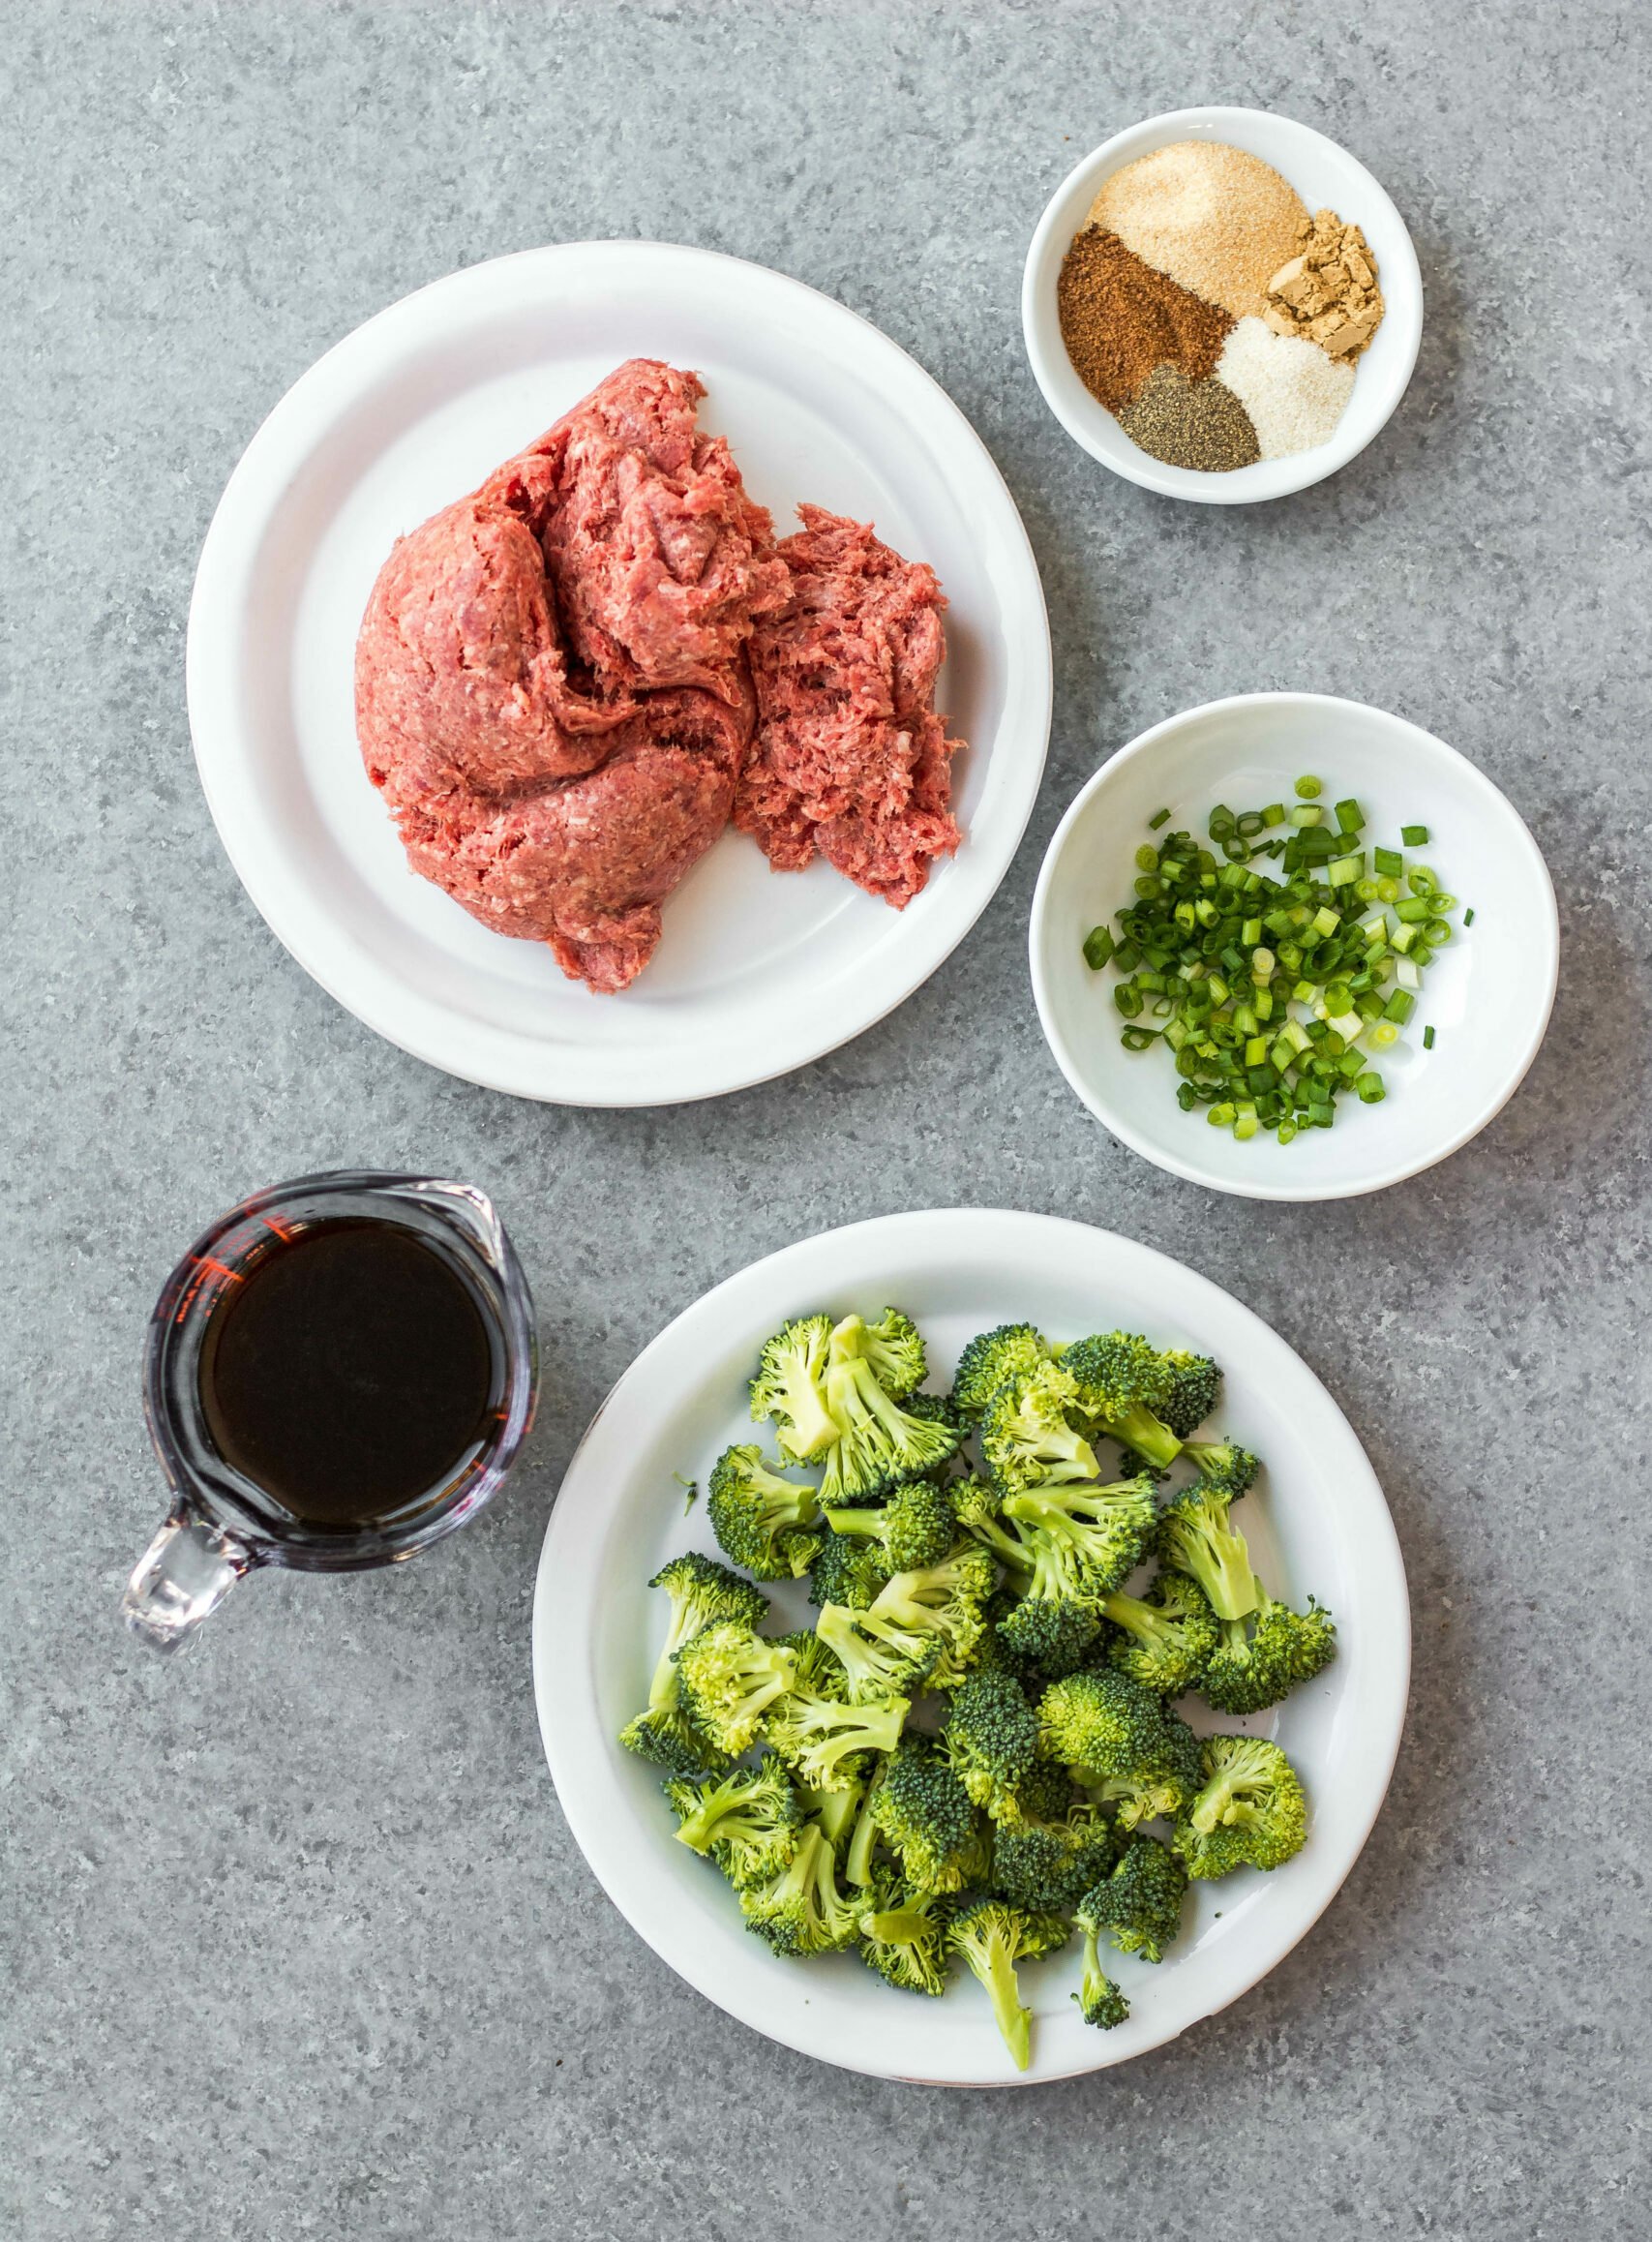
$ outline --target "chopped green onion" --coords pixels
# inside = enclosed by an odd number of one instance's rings
[[[1401,838],[1406,847],[1421,847],[1428,844],[1429,833],[1427,827],[1418,824],[1401,827]]]
[[[1465,928],[1471,926],[1474,921],[1475,915],[1473,908],[1469,908],[1464,912],[1463,924]]]
[[[1425,1027],[1423,1038],[1423,1045],[1425,1049],[1432,1049],[1435,1040],[1435,1027],[1430,1024]]]
[[[1118,969],[1111,989],[1124,1049],[1137,1054],[1162,1041],[1171,1051],[1171,1080],[1181,1110],[1206,1109],[1209,1120],[1246,1141],[1267,1130],[1288,1144],[1304,1128],[1332,1126],[1337,1098],[1353,1088],[1363,1103],[1379,1103],[1385,1090],[1369,1057],[1394,1045],[1410,1017],[1435,947],[1452,939],[1455,902],[1427,864],[1410,865],[1397,850],[1361,846],[1366,812],[1352,796],[1336,803],[1334,824],[1316,799],[1322,782],[1309,778],[1298,786],[1298,803],[1235,811],[1219,803],[1209,815],[1209,847],[1181,831],[1136,850],[1132,892],[1107,925],[1095,926],[1081,944],[1087,966]],[[1150,834],[1170,825],[1168,806],[1147,822]]]

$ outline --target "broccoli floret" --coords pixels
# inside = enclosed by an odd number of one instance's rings
[[[999,1798],[993,1819],[995,1828],[1033,1822],[1058,1822],[1066,1816],[1078,1796],[1065,1767],[1039,1758],[1023,1777]]]
[[[1085,1670],[1056,1682],[1045,1690],[1037,1709],[1040,1755],[1074,1770],[1076,1779],[1090,1786],[1154,1765],[1164,1744],[1164,1718],[1156,1696],[1113,1667]]]
[[[1094,1606],[1054,1596],[1029,1594],[1016,1601],[996,1623],[997,1638],[1013,1658],[1034,1673],[1045,1678],[1057,1678],[1075,1673],[1090,1655],[1101,1632],[1101,1621]]]
[[[1184,1448],[1184,1455],[1199,1471],[1203,1479],[1219,1490],[1230,1501],[1239,1500],[1253,1484],[1260,1469],[1260,1462],[1255,1454],[1231,1441],[1222,1440],[1214,1442],[1188,1441]]]
[[[809,1599],[820,1607],[831,1602],[860,1610],[869,1605],[891,1574],[881,1545],[856,1535],[839,1535],[826,1531],[809,1570]]]
[[[906,1885],[897,1878],[881,1874],[865,1896],[864,1909],[858,1919],[861,1956],[888,1984],[924,1995],[939,1995],[945,1991],[952,1958],[947,1933],[952,1908],[946,1896]]]
[[[1145,1961],[1156,1964],[1179,1932],[1183,1900],[1189,1881],[1183,1862],[1166,1846],[1151,1836],[1137,1835],[1131,1839],[1110,1873],[1083,1897],[1082,1912],[1109,1934],[1113,1944],[1121,1953],[1137,1954]]]
[[[992,1588],[993,1566],[983,1551],[965,1541],[952,1550],[939,1563],[892,1575],[867,1608],[857,1612],[843,1606],[824,1606],[816,1631],[842,1662],[855,1702],[871,1702],[893,1693],[908,1693],[920,1686],[952,1687],[964,1679],[985,1627],[981,1610]]]
[[[915,1648],[929,1640],[939,1643],[939,1652],[927,1671],[931,1687],[951,1688],[964,1680],[985,1628],[984,1608],[994,1587],[995,1567],[986,1553],[969,1541],[960,1541],[936,1562],[900,1571],[889,1578],[858,1623],[862,1631],[880,1635],[892,1644],[909,1641]]]
[[[773,1877],[789,1863],[796,1850],[803,1819],[803,1806],[780,1760],[767,1752],[756,1768],[737,1768],[722,1775],[700,1781],[676,1779],[664,1784],[666,1796],[679,1817],[678,1841],[716,1862],[736,1888]]]
[[[888,1759],[871,1811],[881,1836],[898,1858],[906,1881],[925,1891],[946,1892],[961,1889],[975,1858],[976,1813],[966,1790],[934,1742],[927,1737],[910,1734]]]
[[[697,1553],[688,1553],[665,1565],[648,1585],[666,1591],[672,1606],[666,1640],[651,1679],[646,1709],[623,1727],[618,1740],[626,1749],[682,1775],[722,1766],[727,1758],[684,1706],[676,1659],[682,1647],[703,1630],[723,1621],[754,1627],[767,1615],[767,1603],[761,1591],[717,1562]]]
[[[1299,1613],[1272,1596],[1257,1579],[1257,1608],[1252,1618],[1219,1621],[1219,1640],[1198,1686],[1206,1701],[1218,1711],[1241,1717],[1276,1705],[1299,1684],[1314,1678],[1329,1664],[1336,1651],[1336,1625],[1331,1614],[1310,1597],[1307,1613]]]
[[[1247,1542],[1230,1518],[1230,1496],[1215,1484],[1203,1480],[1174,1499],[1159,1515],[1158,1545],[1166,1567],[1190,1575],[1204,1592],[1217,1620],[1244,1620],[1257,1608],[1257,1587]]]
[[[886,1307],[876,1323],[860,1324],[860,1346],[881,1386],[891,1401],[903,1402],[916,1393],[928,1373],[924,1344],[914,1321],[901,1311]]]
[[[787,1643],[758,1637],[749,1626],[732,1621],[706,1629],[688,1642],[676,1657],[684,1709],[718,1747],[734,1757],[750,1747],[769,1708],[781,1698],[796,1679],[796,1653]]]
[[[948,1941],[986,1990],[1001,2033],[1018,2069],[1026,2070],[1030,2061],[1031,2011],[1021,2004],[1016,1966],[1020,1960],[1036,1958],[1057,1949],[1068,1936],[1066,1924],[1058,1916],[1036,1916],[992,1898],[978,1900],[954,1917],[948,1927]]]
[[[1077,1774],[1093,1798],[1112,1808],[1122,1833],[1130,1833],[1144,1821],[1176,1818],[1203,1784],[1201,1742],[1182,1718],[1167,1707],[1163,1709],[1160,1738],[1148,1757],[1139,1766],[1107,1776],[1080,1769]]]
[[[1216,1408],[1222,1385],[1222,1373],[1214,1360],[1180,1348],[1162,1351],[1159,1358],[1166,1381],[1162,1397],[1155,1411],[1185,1444]]]
[[[752,1420],[773,1419],[781,1454],[794,1462],[806,1462],[829,1447],[838,1436],[838,1428],[826,1401],[826,1376],[832,1330],[831,1318],[821,1313],[788,1321],[763,1348],[758,1372],[750,1383]]]
[[[848,1695],[853,1703],[869,1704],[916,1691],[924,1683],[942,1647],[938,1637],[928,1636],[916,1641],[909,1633],[873,1623],[870,1612],[856,1612],[844,1605],[823,1605],[816,1631],[839,1661],[846,1676]]]
[[[955,1408],[949,1396],[920,1392],[906,1396],[901,1406],[909,1416],[943,1429],[951,1437],[953,1444],[947,1454],[929,1467],[923,1475],[950,1485],[950,1475],[959,1448],[971,1428]]]
[[[1077,1382],[1080,1409],[1095,1430],[1106,1433],[1141,1454],[1158,1469],[1170,1465],[1181,1451],[1181,1442],[1158,1413],[1171,1389],[1171,1379],[1158,1352],[1140,1335],[1115,1331],[1083,1339],[1063,1351],[1063,1366]]]
[[[1038,1725],[1020,1681],[1006,1670],[988,1670],[970,1675],[953,1694],[942,1738],[945,1755],[975,1804],[991,1813],[1008,1800],[1036,1761]]]
[[[985,1480],[975,1476],[954,1480],[946,1489],[958,1526],[1018,1575],[1030,1575],[1035,1560],[1025,1541],[1003,1522],[1003,1496]]]
[[[766,1467],[757,1444],[733,1445],[718,1459],[708,1482],[707,1514],[718,1544],[733,1561],[762,1579],[776,1580],[801,1577],[818,1554],[822,1536],[806,1530],[820,1518],[814,1487],[784,1479]]]
[[[834,1439],[825,1451],[821,1502],[828,1511],[877,1497],[895,1482],[922,1475],[947,1461],[959,1445],[959,1435],[951,1424],[906,1410],[883,1388],[868,1351],[868,1328],[858,1317],[849,1317],[833,1328],[827,1354],[825,1390],[826,1407],[834,1425]]]
[[[1203,1785],[1175,1826],[1174,1842],[1193,1879],[1216,1879],[1245,1864],[1272,1871],[1299,1852],[1307,1837],[1307,1798],[1296,1772],[1279,1746],[1260,1739],[1223,1734],[1203,1740]]]
[[[841,1888],[834,1847],[818,1824],[808,1820],[801,1829],[796,1852],[789,1863],[771,1878],[744,1888],[738,1897],[748,1926],[764,1938],[778,1954],[806,1955],[846,1948],[858,1936],[859,1894]]]
[[[985,1406],[980,1428],[981,1449],[996,1486],[1006,1497],[1057,1482],[1095,1480],[1098,1469],[1091,1445],[1068,1418],[1078,1403],[1078,1387],[1064,1366],[1046,1362],[1030,1373],[1000,1387]]]
[[[1001,1821],[994,1830],[993,1881],[998,1894],[1021,1907],[1068,1911],[1096,1881],[1107,1874],[1118,1855],[1118,1842],[1111,1820],[1101,1806],[1073,1795],[1066,1811],[1058,1820],[1021,1819]]]
[[[1031,1594],[1096,1602],[1133,1572],[1152,1541],[1158,1518],[1152,1483],[1146,1476],[1108,1485],[1054,1485],[1008,1497],[1004,1503],[1005,1517],[1023,1531],[1035,1559]]]
[[[1112,2029],[1126,2020],[1129,2014],[1129,2003],[1118,1985],[1108,1976],[1101,1962],[1099,1947],[1100,1921],[1093,1911],[1094,1893],[1087,1894],[1075,1910],[1074,1920],[1083,1936],[1081,1985],[1071,1996],[1078,2004],[1085,2022],[1100,2029]]]
[[[718,1748],[695,1721],[685,1707],[680,1704],[646,1710],[621,1728],[617,1740],[625,1749],[680,1777],[727,1768],[732,1755]]]
[[[825,1514],[832,1532],[874,1540],[891,1570],[900,1571],[935,1562],[946,1555],[953,1542],[957,1522],[946,1491],[930,1480],[916,1479],[897,1485],[882,1507],[828,1508]]]
[[[910,1704],[905,1696],[888,1696],[876,1703],[852,1703],[847,1695],[848,1680],[838,1659],[813,1635],[790,1639],[795,1651],[794,1673],[784,1693],[765,1715],[767,1740],[804,1784],[828,1791],[859,1786],[867,1770],[866,1753],[890,1753],[898,1743]]]
[[[999,1387],[1036,1372],[1050,1356],[1050,1348],[1040,1333],[1029,1323],[1003,1324],[971,1340],[960,1354],[952,1391],[953,1404],[968,1420],[978,1421]]]
[[[1196,1685],[1221,1637],[1205,1592],[1189,1575],[1171,1571],[1159,1573],[1144,1599],[1115,1590],[1101,1602],[1102,1613],[1120,1631],[1110,1643],[1107,1654],[1113,1664],[1160,1697],[1177,1696]]]

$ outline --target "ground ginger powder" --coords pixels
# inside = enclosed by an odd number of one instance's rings
[[[1386,309],[1377,279],[1375,260],[1359,226],[1345,224],[1330,209],[1321,209],[1300,226],[1294,255],[1270,277],[1264,320],[1276,333],[1315,343],[1334,360],[1351,362],[1367,348]]]

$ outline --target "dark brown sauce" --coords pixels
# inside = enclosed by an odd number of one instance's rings
[[[313,1226],[271,1247],[251,1268],[208,1326],[198,1373],[201,1404],[211,1437],[225,1460],[305,1523],[335,1530],[358,1527],[394,1512],[449,1479],[490,1427],[493,1363],[487,1325],[464,1275],[414,1232],[393,1222],[349,1219]]]

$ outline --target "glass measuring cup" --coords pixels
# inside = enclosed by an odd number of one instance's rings
[[[129,1627],[159,1650],[172,1651],[246,1574],[265,1564],[324,1573],[359,1570],[405,1560],[468,1521],[500,1486],[531,1424],[537,1390],[537,1350],[531,1294],[503,1227],[488,1197],[468,1185],[413,1175],[337,1170],[278,1185],[247,1198],[211,1225],[171,1272],[149,1320],[144,1368],[144,1407],[153,1442],[174,1495],[168,1516],[132,1576],[121,1606]],[[393,1510],[343,1530],[299,1518],[221,1453],[207,1424],[201,1390],[201,1359],[208,1330],[259,1258],[317,1224],[385,1221],[412,1233],[461,1279],[486,1332],[490,1369],[487,1408],[477,1439],[438,1482]]]

